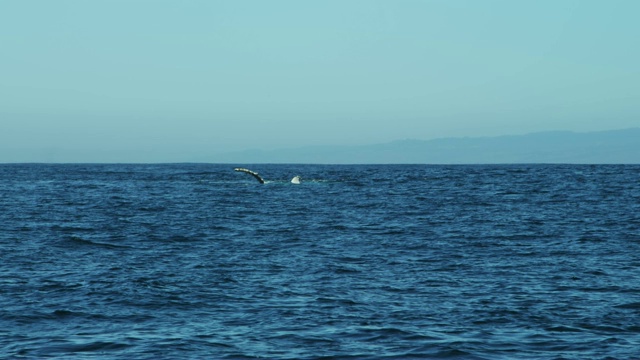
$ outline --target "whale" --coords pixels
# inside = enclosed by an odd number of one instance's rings
[[[235,171],[242,172],[252,175],[255,178],[262,184],[266,183],[265,182],[264,180],[258,173],[245,168],[234,168]]]
[[[265,184],[265,180],[256,172],[245,168],[234,168],[235,171],[249,174],[258,180],[261,184]],[[289,181],[293,184],[300,184],[300,180],[301,180],[300,176],[295,176]]]

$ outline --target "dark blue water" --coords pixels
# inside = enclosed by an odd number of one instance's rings
[[[130,359],[182,358],[375,359],[429,358],[438,359],[627,359],[640,357],[640,166],[519,165],[505,166],[374,166],[248,165],[269,180],[265,185],[227,165],[27,165],[0,165],[0,358],[107,358]],[[295,174],[303,177],[300,186],[288,182]]]

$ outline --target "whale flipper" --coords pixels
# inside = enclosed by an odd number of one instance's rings
[[[300,184],[300,176],[296,176],[292,178],[291,183],[296,184]]]
[[[234,168],[235,171],[248,173],[249,174],[256,178],[261,184],[264,184],[265,182],[264,180],[258,173],[245,168]]]

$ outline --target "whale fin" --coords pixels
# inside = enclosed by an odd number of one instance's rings
[[[235,171],[247,173],[251,175],[257,179],[261,184],[264,184],[265,182],[264,180],[258,173],[245,168],[234,168]]]
[[[291,183],[296,184],[300,184],[300,176],[296,176],[292,178]]]

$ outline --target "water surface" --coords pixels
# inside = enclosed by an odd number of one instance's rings
[[[627,359],[639,356],[640,340],[640,166],[546,165],[457,166],[399,165],[361,166],[300,165],[244,165],[259,172],[268,181],[264,185],[226,165],[196,164],[154,165],[73,165],[15,164],[0,167],[0,358],[101,358],[134,359],[177,358],[381,359],[406,358],[463,359]],[[300,186],[288,182],[295,175],[302,175]]]

